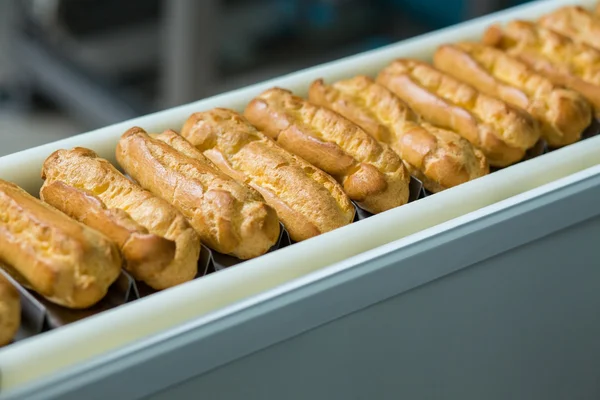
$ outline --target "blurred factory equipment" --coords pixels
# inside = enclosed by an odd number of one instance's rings
[[[25,108],[39,95],[80,123],[83,129],[91,129],[197,99],[344,56],[388,44],[398,40],[514,4],[516,1],[371,0],[106,0],[0,0],[0,101]]]

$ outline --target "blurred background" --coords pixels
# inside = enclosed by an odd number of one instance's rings
[[[185,103],[321,63],[375,48],[524,2],[516,0],[25,0],[0,0],[0,156],[144,114]]]

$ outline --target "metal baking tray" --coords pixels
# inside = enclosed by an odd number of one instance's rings
[[[488,176],[355,223],[313,239],[284,248],[261,257],[27,339],[0,350],[0,398],[139,398],[159,394],[168,387],[180,395],[197,381],[199,388],[219,388],[232,397],[219,397],[216,391],[213,398],[235,398],[236,390],[248,389],[249,398],[262,398],[260,390],[269,385],[278,398],[318,398],[313,391],[324,386],[308,384],[292,393],[285,392],[284,381],[298,385],[302,377],[298,367],[309,368],[300,352],[328,360],[328,349],[337,347],[314,339],[298,344],[309,332],[329,325],[339,328],[346,317],[372,310],[382,313],[372,321],[387,320],[393,332],[402,321],[397,318],[421,315],[419,307],[405,310],[417,288],[428,287],[455,274],[487,268],[471,266],[589,219],[596,218],[600,183],[600,136],[592,138],[496,172]],[[257,94],[273,85],[288,88],[303,96],[313,79],[337,80],[361,74],[373,75],[396,57],[415,57],[428,60],[438,44],[476,38],[493,22],[534,18],[564,4],[592,5],[596,2],[559,0],[536,2],[416,38],[173,109],[131,120],[58,142],[0,158],[0,177],[15,182],[35,194],[41,185],[39,174],[43,160],[55,149],[85,146],[114,162],[114,148],[119,136],[131,126],[138,125],[151,132],[180,127],[189,114],[221,105],[240,110]],[[292,377],[263,384],[261,366],[278,377],[282,374],[268,364],[264,354],[288,348],[285,343],[296,343],[294,357],[304,360],[296,366],[284,366]],[[398,341],[388,336],[373,344],[367,332],[380,330],[366,325],[339,339],[361,354],[360,347],[396,350]],[[346,383],[360,399],[360,388],[372,387],[380,374],[383,383],[390,375],[376,368]],[[340,356],[346,369],[328,372],[334,382],[361,367]],[[554,282],[544,278],[544,269],[535,270],[539,288]],[[564,260],[556,255],[538,259],[549,265]],[[588,274],[588,286],[598,277],[582,266],[576,271]],[[582,325],[581,313],[571,313],[571,325]],[[455,320],[468,338],[468,320]],[[402,301],[392,307],[383,301],[401,296]],[[535,311],[546,311],[541,302],[531,301]],[[421,348],[427,348],[429,335],[421,335]],[[464,290],[466,300],[484,301]],[[223,384],[224,375],[241,384]],[[524,337],[541,333],[538,325]],[[433,317],[426,319],[432,328],[439,320]],[[393,365],[399,361],[384,358],[382,363]],[[323,371],[324,366],[312,365],[314,371]],[[595,252],[592,245],[578,250]],[[444,293],[431,294],[431,299],[439,299]],[[453,252],[448,246],[452,243],[459,245]],[[311,373],[309,378],[319,383],[319,378]],[[525,282],[533,282],[530,276],[521,278]],[[515,319],[524,311],[515,309]],[[507,270],[519,264],[513,260]],[[465,360],[477,359],[467,353]],[[599,299],[590,295],[592,304]]]

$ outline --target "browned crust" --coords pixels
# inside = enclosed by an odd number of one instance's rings
[[[261,195],[251,188],[237,182],[219,170],[190,144],[189,149],[195,153],[195,157],[190,157],[176,150],[164,141],[152,138],[140,128],[132,128],[123,135],[117,147],[117,159],[124,170],[145,188],[171,203],[185,216],[204,242],[216,251],[243,259],[247,259],[259,256],[267,252],[277,241],[280,231],[279,222],[275,210],[265,203]],[[185,140],[173,132],[167,132],[162,135],[170,135],[175,139]]]
[[[541,17],[538,22],[541,26],[567,36],[573,40],[583,42],[600,50],[600,19],[594,12],[579,6],[563,6]]]
[[[9,344],[16,335],[20,325],[21,319],[21,309],[19,293],[15,287],[0,273],[0,347]]]
[[[286,90],[279,88],[272,88],[253,99],[247,107],[244,114],[249,121],[287,150],[301,157],[334,177],[344,187],[344,191],[364,209],[373,213],[379,213],[403,205],[408,201],[410,176],[399,157],[386,145],[378,142],[356,125],[332,111],[312,104]]]
[[[124,211],[137,224],[147,229],[149,233],[175,242],[175,254],[168,265],[160,271],[138,270],[138,278],[153,288],[159,290],[171,287],[193,279],[197,273],[197,263],[200,251],[200,241],[196,233],[183,216],[171,205],[135,184],[120,173],[115,167],[91,150],[83,148],[75,148],[71,150],[60,150],[54,153],[45,161],[42,174],[48,185],[58,181],[96,197],[110,210],[117,209]],[[148,275],[141,274],[148,271]]]
[[[366,76],[358,76],[353,78],[326,85],[323,80],[317,80],[311,86],[309,92],[309,100],[315,104],[332,109],[358,125],[378,140],[390,145],[401,157],[412,174],[423,182],[425,187],[432,192],[437,192],[485,175],[489,172],[489,167],[483,153],[474,147],[465,139],[456,133],[434,127],[419,120],[418,116],[401,100],[390,91]]]
[[[331,177],[302,159],[283,149],[249,123],[246,119],[234,111],[226,109],[217,108],[208,111],[191,115],[180,132],[184,137],[223,171],[238,181],[246,183],[260,192],[268,203],[274,208],[294,241],[301,241],[346,225],[353,221],[355,209],[339,184]],[[178,145],[173,146],[182,151]]]
[[[49,300],[69,308],[88,308],[106,296],[109,286],[119,277],[121,266],[121,259],[117,246],[100,233],[71,219],[64,214],[33,197],[14,184],[0,180],[0,261],[8,265],[7,271]]]
[[[551,81],[533,70],[528,65],[496,48],[473,42],[465,42],[439,47],[434,56],[434,63],[437,68],[469,84],[484,93],[526,110],[540,122],[542,135],[551,147],[558,147],[572,144],[580,139],[582,132],[591,124],[592,112],[590,104],[577,92],[554,85]]]
[[[493,25],[486,32],[483,39],[483,43],[498,48],[519,59],[541,74],[545,76],[557,85],[565,86],[582,94],[594,107],[597,116],[600,109],[600,51],[583,43],[575,42],[567,37],[556,32],[544,28],[535,23],[527,21],[512,21],[504,27]]]
[[[437,126],[455,131],[483,151],[490,165],[500,167],[507,166],[520,160],[524,157],[526,150],[533,146],[540,139],[540,133],[534,120],[530,115],[500,100],[483,94],[466,84],[450,76],[423,62],[410,59],[400,59],[395,61],[381,71],[377,78],[377,82],[388,88],[409,105],[413,110],[427,121]]]
[[[102,233],[119,245],[125,260],[125,268],[136,280],[142,280],[146,277],[161,273],[171,263],[175,256],[176,247],[174,242],[163,237],[149,233],[148,230],[133,220],[129,214],[123,210],[118,208],[108,209],[104,203],[96,196],[58,180],[45,182],[40,192],[42,200],[82,223]]]

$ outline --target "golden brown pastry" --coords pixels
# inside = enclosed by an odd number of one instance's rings
[[[535,145],[541,135],[534,120],[529,114],[500,100],[483,94],[466,84],[450,76],[423,62],[409,59],[400,59],[395,61],[380,72],[376,81],[385,86],[407,103],[413,110],[427,121],[437,126],[455,131],[483,151],[490,165],[498,167],[508,166],[522,159],[528,149]]]
[[[364,209],[372,213],[379,213],[402,205],[408,202],[410,176],[399,157],[386,145],[380,143],[356,125],[334,112],[325,108],[316,106],[284,89],[274,88],[266,91],[251,101],[245,111],[246,118],[285,149],[296,154],[336,178],[350,198],[355,201]]]
[[[582,42],[594,47],[600,49],[600,19],[595,13],[580,6],[565,6],[541,17],[538,22],[543,27],[549,29],[569,37],[574,40]]]
[[[510,55],[515,56],[546,77],[556,84],[568,87],[580,93],[590,101],[598,115],[600,108],[600,51],[583,43],[575,42],[565,36],[528,21],[514,21],[503,27],[496,25],[490,27],[485,33],[483,42],[505,51]]]
[[[267,252],[278,240],[280,227],[276,211],[265,203],[261,195],[253,189],[239,183],[220,171],[198,151],[190,145],[196,155],[192,158],[176,150],[163,141],[151,138],[142,128],[132,128],[123,135],[117,146],[117,159],[124,170],[144,187],[171,203],[184,214],[204,242],[216,251],[242,259],[247,259],[259,256]],[[174,135],[179,138],[175,132],[168,132],[164,135]]]
[[[438,192],[482,176],[489,173],[489,166],[482,152],[474,147],[465,139],[453,132],[435,127],[419,120],[418,116],[401,100],[390,91],[366,76],[359,76],[327,85],[321,80],[314,81],[309,90],[309,99],[312,103],[332,109],[361,127],[378,140],[391,146],[401,157],[411,174],[422,181],[426,189],[432,192]]]
[[[44,163],[42,174],[46,187],[56,182],[60,182],[79,191],[80,199],[84,193],[93,196],[117,217],[111,220],[106,213],[100,217],[109,225],[104,230],[122,230],[119,234],[125,237],[134,231],[141,233],[143,228],[153,235],[175,242],[175,252],[168,265],[146,264],[153,267],[134,270],[137,279],[143,281],[155,290],[162,290],[191,280],[197,275],[197,263],[200,251],[200,240],[185,218],[171,205],[135,184],[124,176],[112,165],[91,150],[83,148],[75,148],[71,150],[59,150],[52,154]],[[102,205],[96,205],[96,210],[101,213]]]
[[[21,319],[21,309],[19,293],[15,287],[0,273],[0,347],[9,344],[15,336],[19,328]]]
[[[174,259],[176,250],[175,242],[158,235],[149,233],[147,229],[138,223],[125,211],[119,208],[108,208],[98,197],[83,189],[71,186],[60,180],[46,180],[40,192],[42,200],[82,223],[102,233],[119,245],[125,262],[125,268],[137,280],[144,280],[165,270]]]
[[[0,261],[6,264],[6,271],[18,280],[53,302],[71,308],[86,308],[92,306],[105,296],[111,284],[118,278],[121,268],[121,258],[117,246],[102,234],[73,220],[64,214],[33,197],[14,184],[0,180]]]
[[[261,193],[267,203],[273,207],[294,241],[301,241],[349,224],[353,221],[355,212],[354,207],[338,183],[331,177],[302,159],[288,152],[279,146],[249,123],[246,119],[232,110],[218,108],[208,111],[191,115],[180,133],[187,141],[172,134],[167,136],[159,135],[159,139],[164,140],[179,151],[191,157],[195,155],[186,147],[192,144],[225,173],[240,182],[244,182]]]
[[[534,71],[524,63],[498,49],[478,43],[463,42],[453,45],[446,45],[439,47],[434,56],[434,63],[437,68],[471,85],[481,92],[495,97],[526,110],[540,122],[542,136],[551,147],[559,147],[574,143],[580,139],[583,132],[591,123],[592,111],[589,103],[577,92],[556,86],[548,79]]]

